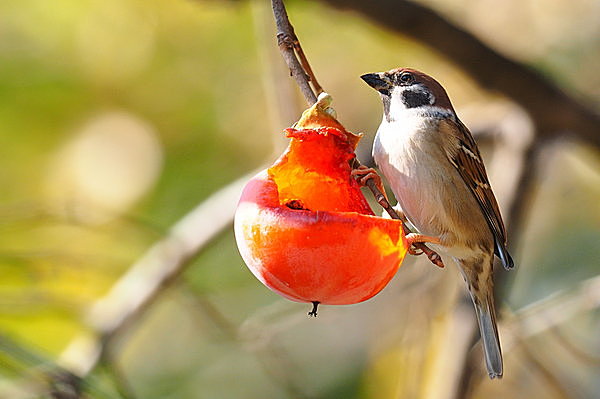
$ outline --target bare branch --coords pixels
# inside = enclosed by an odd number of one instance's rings
[[[112,338],[122,329],[142,313],[171,282],[179,276],[201,250],[231,223],[236,205],[243,187],[255,171],[218,190],[173,226],[167,236],[152,246],[113,286],[109,293],[95,303],[88,316],[88,323],[101,338],[91,342],[88,335],[75,338],[63,353],[59,362],[77,375],[82,376],[89,374],[105,354]]]
[[[306,70],[313,71],[309,67],[305,70],[296,57],[295,50],[297,46],[301,50],[299,43],[289,19],[284,5],[282,0],[272,0],[272,4],[273,12],[277,28],[277,35],[278,45],[281,51],[283,57],[290,70],[291,75],[294,77],[309,106],[317,102],[317,97],[310,86],[309,81],[310,77]]]
[[[550,137],[567,132],[571,133],[600,149],[600,116],[597,112],[587,108],[566,94],[546,78],[531,68],[502,55],[462,28],[449,22],[437,13],[426,7],[409,1],[387,0],[364,1],[360,0],[321,0],[339,8],[357,11],[377,24],[416,39],[444,55],[466,71],[484,87],[504,94],[523,107],[531,116],[541,136]]]
[[[324,92],[323,88],[319,84],[314,73],[300,44],[299,40],[296,37],[294,43],[294,48],[302,66],[306,72],[310,79],[310,83],[311,83],[315,91],[317,96],[323,92]]]
[[[522,339],[529,338],[542,333],[556,326],[566,322],[577,314],[593,311],[600,307],[600,275],[581,282],[575,289],[556,292],[541,300],[531,304],[516,312],[514,317],[507,317],[505,322],[501,323],[501,330],[509,330],[505,346],[506,351],[510,351],[514,345],[509,337],[517,335]]]

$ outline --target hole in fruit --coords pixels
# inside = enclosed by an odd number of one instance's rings
[[[294,199],[289,201],[285,204],[288,208],[296,210],[310,210],[307,208],[305,208],[301,200]]]

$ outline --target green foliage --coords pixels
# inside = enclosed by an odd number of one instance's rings
[[[263,2],[103,0],[26,0],[0,2],[0,329],[0,398],[17,390],[21,398],[35,397],[47,382],[47,371],[75,336],[87,331],[88,310],[168,228],[219,188],[273,158],[274,137],[286,126],[273,126],[263,79],[271,79],[272,65],[259,46],[265,44],[274,63],[280,60],[273,37],[259,33],[264,21],[270,22],[269,8]],[[296,397],[297,390],[321,398],[356,398],[370,395],[364,388],[381,386],[367,369],[378,362],[379,337],[373,338],[387,319],[401,313],[394,302],[403,273],[382,295],[365,304],[343,308],[324,307],[317,321],[305,319],[306,305],[287,303],[257,283],[238,255],[231,230],[227,230],[198,255],[185,272],[113,346],[116,363],[97,368],[85,382],[85,389],[92,398],[118,397],[117,365],[140,398],[211,398]],[[289,8],[297,32],[322,84],[334,96],[339,117],[351,130],[368,132],[359,152],[369,153],[369,140],[380,118],[379,103],[357,77],[361,74],[407,64],[427,70],[444,81],[457,106],[492,98],[436,53],[404,38],[396,37],[355,16],[330,9],[315,2],[296,2]],[[536,199],[525,238],[512,303],[521,305],[598,273],[598,176],[572,160],[582,154],[581,148],[568,147],[573,156],[563,169],[550,171],[542,199]],[[585,80],[579,78],[571,58],[582,60],[586,47],[582,38],[559,54],[537,51],[535,61],[553,76],[565,76],[582,91],[586,90]],[[283,106],[300,115],[292,97]],[[597,76],[597,70],[585,63],[586,76]],[[578,202],[563,209],[574,191]],[[587,155],[588,163],[597,165],[597,157]]]

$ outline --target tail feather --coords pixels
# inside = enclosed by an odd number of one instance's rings
[[[475,307],[483,346],[486,365],[490,379],[498,378],[502,378],[503,374],[503,362],[496,322],[494,303],[490,295],[483,300],[479,300],[473,296],[473,300]]]
[[[493,267],[492,260],[492,254],[488,257],[463,259],[453,258],[457,264],[467,284],[470,295],[475,307],[482,343],[487,370],[490,378],[502,378],[503,374],[503,362],[496,322],[495,305],[494,307],[492,272]]]

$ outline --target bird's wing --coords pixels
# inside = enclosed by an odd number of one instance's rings
[[[446,154],[449,160],[457,170],[475,197],[493,234],[495,241],[495,252],[501,260],[505,268],[509,269],[514,266],[512,259],[507,250],[507,235],[496,199],[491,188],[479,150],[471,134],[467,128],[457,117],[456,120],[445,119],[440,122],[440,132],[451,141],[451,145],[446,146]]]

